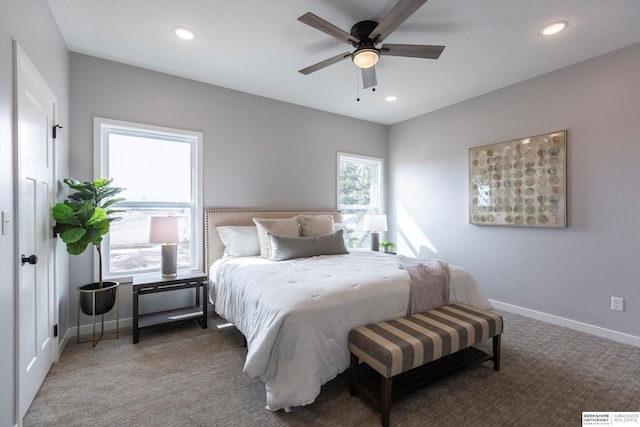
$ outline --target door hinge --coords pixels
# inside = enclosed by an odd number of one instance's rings
[[[56,139],[57,135],[57,130],[58,128],[62,129],[64,127],[57,124],[53,126],[52,127],[52,138],[55,139]]]
[[[53,335],[54,337],[58,337],[58,326],[56,323],[53,328]]]

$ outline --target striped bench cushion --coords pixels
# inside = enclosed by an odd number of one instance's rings
[[[471,346],[479,342],[502,333],[503,323],[500,315],[465,304],[451,304],[432,310],[361,327],[350,331],[348,343],[349,350],[387,379],[396,375]]]

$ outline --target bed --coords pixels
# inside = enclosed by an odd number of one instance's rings
[[[349,367],[348,332],[355,327],[403,316],[408,312],[410,289],[408,272],[402,269],[396,256],[365,250],[350,250],[346,253],[330,250],[339,237],[340,211],[252,210],[208,209],[205,215],[205,257],[209,272],[210,287],[209,296],[217,314],[231,323],[243,334],[247,342],[247,356],[243,370],[251,377],[259,377],[265,383],[266,408],[273,411],[311,404],[320,393],[321,386]],[[243,237],[238,236],[255,228],[254,218],[263,218],[265,223],[279,218],[285,223],[296,217],[314,222],[316,217],[331,221],[333,233],[295,238],[266,233],[266,237],[284,259],[277,261],[261,258],[255,250],[263,251],[265,232],[260,221],[255,231],[260,237],[257,250],[252,239],[251,248],[236,245]],[[450,283],[448,297],[450,303],[460,302],[491,310],[491,304],[481,291],[473,278],[461,268],[448,265]],[[322,255],[298,258],[288,252],[291,245],[310,245],[311,241],[324,243]],[[324,224],[316,230],[307,224],[306,230],[297,219],[298,231],[303,235],[325,228]],[[230,241],[229,229],[236,240]]]

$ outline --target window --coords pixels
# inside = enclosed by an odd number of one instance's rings
[[[361,248],[369,247],[369,233],[363,230],[364,214],[383,213],[383,159],[343,153],[338,153],[338,207],[342,212],[342,221],[346,228],[348,247]]]
[[[110,231],[103,241],[103,258],[105,274],[110,277],[127,277],[137,274],[161,270],[161,257],[160,244],[149,243],[149,225],[151,216],[175,216],[179,218],[178,270],[202,270],[202,255],[198,248],[202,247],[202,200],[201,155],[202,137],[201,133],[105,119],[94,118],[94,133],[96,160],[96,173],[101,177],[114,178],[112,185],[125,188],[120,195],[127,199],[116,206],[127,211],[118,215],[122,220],[112,222]]]

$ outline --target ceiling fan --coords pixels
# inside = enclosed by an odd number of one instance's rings
[[[386,44],[378,45],[411,15],[428,0],[399,0],[379,23],[371,20],[360,21],[354,25],[348,33],[310,12],[300,16],[298,20],[331,36],[354,47],[354,51],[340,54],[300,70],[302,74],[307,75],[350,57],[355,65],[361,68],[364,89],[377,85],[375,67],[380,55],[438,59],[445,47],[428,45]]]

